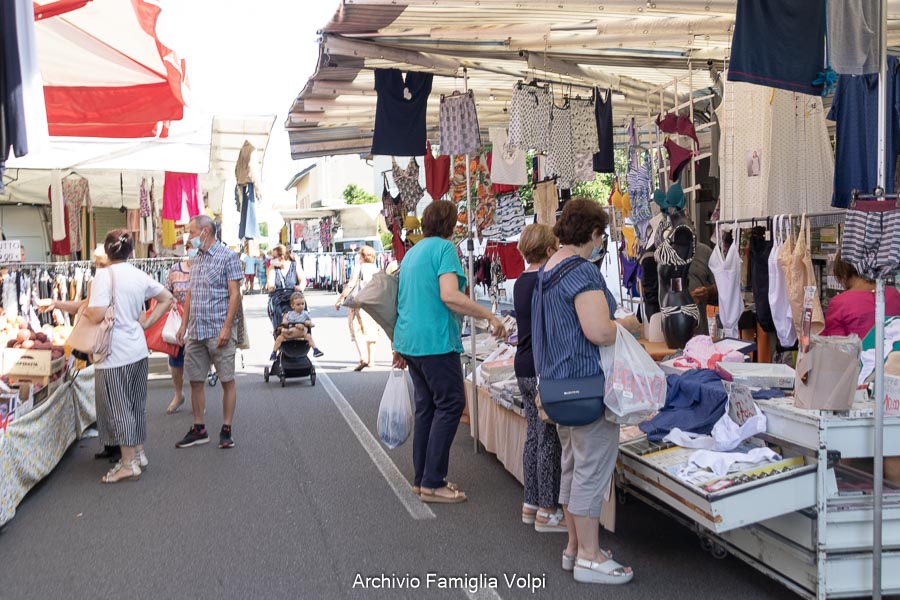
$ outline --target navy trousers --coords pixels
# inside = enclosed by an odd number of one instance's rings
[[[445,486],[448,471],[450,450],[466,403],[463,373],[459,353],[416,357],[404,356],[414,385],[415,399],[415,424],[413,445],[414,475],[414,485],[432,489]]]

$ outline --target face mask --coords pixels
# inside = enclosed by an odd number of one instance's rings
[[[192,248],[188,250],[188,257],[191,258],[195,257],[198,253],[198,249],[196,248]]]
[[[191,238],[189,241],[193,248],[198,249],[202,246],[203,243],[200,235],[199,237]]]
[[[602,249],[598,247],[594,247],[596,248],[593,248],[592,252],[588,260],[593,262],[601,258],[602,254]]]

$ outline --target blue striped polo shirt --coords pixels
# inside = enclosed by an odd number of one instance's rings
[[[540,377],[552,380],[589,377],[601,374],[600,355],[599,348],[587,339],[582,330],[575,308],[575,298],[580,294],[592,291],[604,291],[609,308],[610,318],[614,318],[616,304],[599,269],[592,263],[579,257],[569,257],[549,271],[541,271],[542,296],[536,289],[532,302],[532,343],[536,369]],[[569,269],[571,260],[580,262],[560,278],[558,274],[562,268]],[[543,313],[539,305],[543,298]]]

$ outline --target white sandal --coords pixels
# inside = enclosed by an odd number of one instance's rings
[[[523,503],[522,508],[522,522],[527,525],[535,525],[536,517],[539,507],[534,505]]]
[[[569,555],[564,552],[562,554],[562,569],[566,571],[573,571],[575,565],[576,559],[576,555]],[[611,551],[601,549],[600,551],[602,556],[609,560],[611,560],[613,556]]]
[[[564,514],[561,509],[552,514],[539,509],[537,516],[548,520],[544,523],[536,519],[534,523],[536,531],[542,533],[560,533],[567,532],[568,528],[564,522]]]
[[[577,582],[584,583],[595,583],[613,585],[619,585],[627,583],[632,580],[634,575],[633,571],[626,571],[622,565],[612,559],[608,559],[602,562],[595,562],[583,559],[576,559],[574,569],[574,578]]]
[[[140,477],[142,472],[136,460],[127,465],[120,461],[115,464],[101,480],[102,483],[107,484],[113,484],[128,481],[137,481]],[[125,468],[130,469],[131,475],[119,478],[116,478],[117,474]]]

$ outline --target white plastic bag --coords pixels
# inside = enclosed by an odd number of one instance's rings
[[[176,304],[169,312],[166,318],[166,322],[163,328],[162,335],[163,341],[170,344],[177,344],[177,334],[182,324],[182,319],[181,312]]]
[[[605,378],[605,393],[604,400],[606,408],[605,416],[608,421],[632,426],[645,420],[664,405],[667,390],[665,374],[644,349],[626,329],[617,323],[617,337],[614,346],[600,346],[601,360]]]
[[[377,428],[380,439],[388,448],[393,449],[404,443],[411,434],[413,423],[413,415],[405,371],[393,368],[383,394],[378,414]]]

